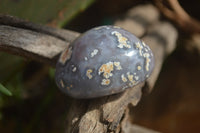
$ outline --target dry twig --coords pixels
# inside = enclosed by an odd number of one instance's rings
[[[53,28],[45,26],[39,25],[29,22],[16,18],[9,16],[0,15],[0,50],[2,51],[6,51],[6,52],[18,55],[48,64],[49,64],[54,67],[57,60],[57,55],[72,41],[77,37],[80,35],[80,34],[73,31],[58,29]]]
[[[166,17],[176,24],[179,28],[187,33],[200,33],[200,22],[197,20],[191,17],[181,6],[178,1],[179,0],[165,0],[167,1],[161,0],[154,0],[155,5],[158,7],[165,17]],[[168,5],[164,4],[167,3]]]

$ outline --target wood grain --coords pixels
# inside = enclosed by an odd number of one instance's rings
[[[72,31],[60,29],[56,29],[51,27],[45,26],[40,25],[29,22],[10,16],[6,16],[0,15],[0,50],[2,51],[6,51],[6,52],[18,55],[48,64],[54,67],[57,61],[57,58],[60,53],[64,50],[67,45],[77,37],[81,34],[73,31]]]

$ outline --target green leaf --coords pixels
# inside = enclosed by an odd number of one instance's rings
[[[63,26],[76,15],[86,9],[89,5],[95,1],[96,0],[0,0],[0,13],[2,13],[20,17],[21,18],[34,22],[44,24],[48,24],[53,25],[58,27],[62,27]]]
[[[0,83],[0,92],[1,92],[6,95],[8,96],[12,96],[12,93]]]
[[[53,68],[49,68],[49,75],[52,80],[55,76],[55,69]]]

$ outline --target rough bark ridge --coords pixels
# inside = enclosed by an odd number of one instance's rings
[[[57,56],[68,44],[81,34],[78,33],[73,31],[58,29],[53,28],[45,26],[39,25],[9,16],[0,15],[0,50],[15,54],[38,61],[43,62],[52,66],[55,66],[57,60]]]
[[[93,99],[85,100],[79,100],[73,99],[66,120],[66,132],[94,133],[115,132],[121,132],[128,133],[135,130],[127,120],[128,113],[128,105],[136,106],[140,99],[142,94],[142,87],[146,91],[151,91],[155,83],[163,63],[165,57],[171,53],[174,50],[177,37],[177,33],[174,27],[167,22],[161,22],[159,19],[159,12],[151,5],[145,5],[141,6],[138,6],[132,9],[120,19],[116,20],[115,24],[128,30],[136,35],[146,42],[151,48],[155,57],[155,68],[150,78],[145,83],[141,83],[134,87],[125,91],[126,92],[120,94]],[[58,54],[73,40],[81,34],[72,31],[56,29],[31,23],[8,16],[0,16],[0,50],[23,56],[55,66]]]

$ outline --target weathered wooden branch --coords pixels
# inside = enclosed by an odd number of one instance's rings
[[[193,33],[191,34],[198,33],[199,35],[200,31],[200,21],[196,20],[196,19],[191,17],[181,6],[178,1],[179,0],[165,0],[167,1],[161,0],[154,0],[155,5],[157,6],[165,17],[166,17],[176,24],[179,28],[187,33]],[[167,2],[168,4],[168,5],[166,4]]]
[[[177,33],[173,26],[166,22],[159,22],[159,14],[157,10],[151,5],[146,5],[144,6],[139,6],[129,11],[122,20],[117,20],[115,24],[116,25],[123,27],[126,29],[142,38],[147,44],[149,44],[155,56],[155,68],[150,78],[145,82],[139,84],[133,88],[129,89],[122,93],[110,96],[100,98],[85,100],[80,100],[72,99],[71,106],[69,110],[66,122],[66,132],[75,132],[88,133],[93,132],[97,133],[110,132],[118,132],[123,131],[123,126],[120,125],[125,115],[125,111],[130,103],[134,106],[138,103],[141,97],[142,93],[142,88],[148,88],[144,90],[150,91],[153,87],[160,71],[163,62],[165,57],[172,52],[175,46],[175,42],[177,37]],[[40,61],[55,66],[56,58],[60,53],[70,42],[76,38],[80,34],[71,31],[56,29],[44,26],[38,25],[21,20],[17,19],[7,16],[0,16],[0,50],[2,50]]]
[[[58,29],[53,28],[45,26],[39,25],[29,22],[16,18],[10,16],[6,16],[0,15],[0,50],[2,51],[6,51],[6,52],[18,55],[38,61],[42,62],[55,66],[55,64],[57,60],[57,56],[66,46],[78,36],[81,35],[78,33],[73,31]]]
[[[1,15],[0,13],[0,23],[1,25],[5,25],[14,27],[24,29],[33,31],[45,34],[50,35],[52,36],[60,39],[69,42],[73,41],[76,37],[80,35],[81,34],[73,31],[60,29],[58,29],[46,26],[33,23],[27,21],[14,17],[6,15]]]

